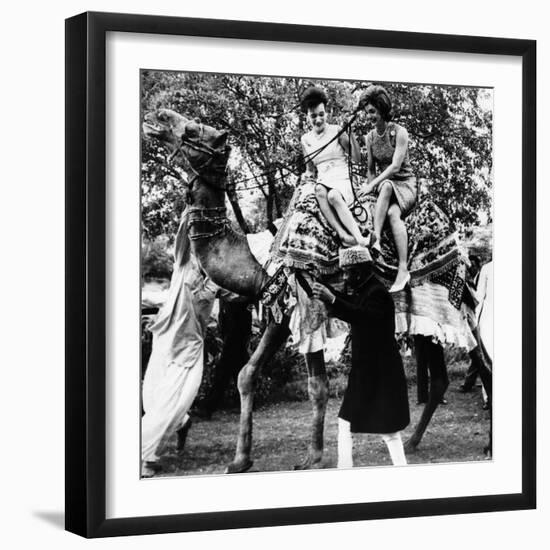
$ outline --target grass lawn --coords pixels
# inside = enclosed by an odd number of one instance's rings
[[[483,410],[480,389],[464,394],[455,391],[461,381],[454,379],[445,395],[449,404],[438,407],[417,451],[407,456],[409,463],[462,462],[484,460],[483,448],[487,441],[489,425],[489,413]],[[305,455],[309,438],[311,421],[311,409],[308,401],[289,401],[268,405],[255,411],[252,457],[254,464],[250,471],[278,471],[291,470]],[[225,467],[233,458],[238,430],[239,410],[223,410],[218,412],[208,421],[195,419],[188,436],[184,452],[179,456],[175,449],[176,440],[175,435],[161,459],[164,471],[156,476],[167,476],[223,474]],[[354,466],[391,465],[386,447],[379,436],[362,434],[354,438]],[[337,415],[341,400],[333,397],[328,402],[325,429],[325,452],[323,462],[324,469],[336,467],[337,447]],[[409,400],[411,408],[411,423],[404,433],[404,441],[410,435],[420,416],[423,406],[416,405],[416,384],[411,384],[409,391]]]

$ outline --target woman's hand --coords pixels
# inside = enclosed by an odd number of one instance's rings
[[[335,295],[327,288],[323,285],[317,282],[312,285],[312,291],[314,297],[321,300],[326,303],[332,304],[335,299]]]
[[[366,195],[373,193],[376,191],[377,184],[370,183],[362,187],[361,192]]]

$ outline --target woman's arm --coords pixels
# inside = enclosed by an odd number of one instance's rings
[[[361,160],[361,154],[359,145],[357,141],[353,132],[343,132],[338,139],[340,144],[346,153],[351,156],[352,161],[355,163],[359,163]],[[338,128],[338,132],[342,129]]]
[[[362,192],[366,194],[373,192],[374,188],[370,185],[371,181],[375,178],[375,164],[374,159],[372,153],[370,133],[365,136],[365,143],[367,158],[367,184],[362,186]]]
[[[406,129],[400,126],[397,131],[396,140],[396,146],[392,160],[392,163],[376,177],[369,181],[367,188],[365,188],[365,192],[369,193],[376,190],[380,183],[392,177],[396,173],[400,170],[402,164],[407,152],[408,144],[408,133]]]

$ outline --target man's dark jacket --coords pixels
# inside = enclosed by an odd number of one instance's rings
[[[349,295],[338,293],[332,307],[333,314],[351,324],[352,356],[352,365],[347,386],[339,417],[350,422],[352,432],[377,433],[392,433],[403,429],[410,423],[407,387],[402,361],[395,338],[395,311],[392,297],[386,289],[372,274]]]

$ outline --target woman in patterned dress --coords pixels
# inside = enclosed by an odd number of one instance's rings
[[[362,235],[358,225],[350,210],[354,198],[346,156],[350,155],[353,161],[360,162],[360,150],[356,140],[351,133],[351,140],[344,132],[337,136],[341,129],[338,125],[328,124],[326,110],[328,99],[324,91],[314,85],[306,90],[302,96],[301,105],[313,129],[302,136],[301,141],[306,161],[306,178],[316,179],[316,196],[322,213],[330,225],[337,233],[344,246],[366,245],[368,241]]]
[[[372,251],[380,253],[381,233],[387,217],[393,234],[398,258],[398,274],[389,292],[397,292],[404,289],[411,279],[408,269],[408,239],[404,219],[412,209],[417,199],[417,182],[409,160],[408,149],[408,131],[391,120],[391,100],[386,90],[381,86],[370,86],[363,94],[360,103],[366,111],[368,119],[374,127],[366,136],[366,145],[368,157],[368,179],[363,191],[367,193],[378,192],[373,222],[376,241]]]

